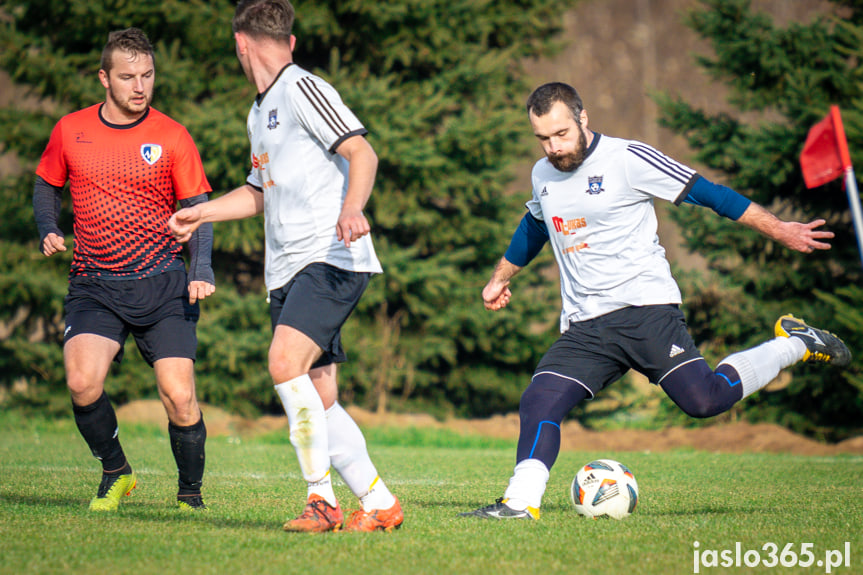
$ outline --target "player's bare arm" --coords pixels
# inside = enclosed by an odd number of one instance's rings
[[[506,307],[510,300],[512,295],[509,287],[510,280],[523,268],[510,262],[504,257],[502,257],[495,269],[490,280],[484,288],[482,292],[482,296],[484,303],[486,309],[496,311]]]
[[[220,197],[202,204],[179,210],[172,215],[168,222],[171,232],[179,242],[187,242],[195,230],[204,223],[242,219],[262,213],[264,205],[263,194],[251,185],[245,184]]]
[[[824,219],[817,219],[809,223],[790,222],[782,221],[763,207],[753,202],[745,211],[738,221],[770,238],[775,240],[790,249],[804,253],[810,253],[816,250],[826,250],[831,248],[831,244],[818,240],[830,239],[834,237],[834,232],[815,229],[826,223]]]
[[[359,239],[370,232],[370,226],[363,212],[373,188],[378,162],[378,158],[372,147],[363,136],[353,136],[340,144],[336,151],[349,162],[348,189],[337,224],[337,237],[340,241],[344,241],[346,247],[350,247],[350,242]]]

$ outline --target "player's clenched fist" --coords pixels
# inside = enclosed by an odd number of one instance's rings
[[[66,251],[64,237],[58,235],[54,233],[50,233],[45,236],[40,249],[45,256],[50,256],[62,251]]]
[[[512,294],[508,287],[508,283],[500,284],[490,282],[483,290],[482,295],[484,303],[486,309],[495,311],[504,308],[510,301]]]
[[[168,226],[177,241],[182,242],[187,242],[190,238],[192,234],[199,226],[201,222],[201,210],[196,206],[180,209],[171,216],[168,222]]]
[[[370,232],[370,226],[364,214],[360,211],[349,211],[345,210],[341,214],[337,223],[337,239],[344,242],[346,247],[350,247],[351,241],[356,241]]]

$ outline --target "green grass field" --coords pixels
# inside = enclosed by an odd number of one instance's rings
[[[435,431],[368,429],[367,436],[373,458],[386,482],[402,501],[406,517],[402,530],[389,534],[289,534],[281,531],[283,520],[300,512],[306,492],[286,434],[249,438],[215,437],[208,440],[205,494],[211,509],[204,513],[182,513],[172,507],[177,481],[165,430],[144,426],[126,426],[120,431],[125,449],[139,476],[139,486],[114,515],[93,515],[86,508],[95,490],[100,470],[70,420],[50,423],[7,413],[0,415],[0,574],[76,573],[195,574],[345,573],[353,575],[386,573],[449,574],[547,573],[662,574],[694,573],[696,553],[705,553],[700,573],[823,573],[841,550],[843,563],[829,572],[863,574],[863,456],[815,457],[756,454],[717,454],[690,450],[661,453],[629,452],[563,452],[553,470],[539,522],[493,522],[456,518],[457,513],[490,503],[503,492],[514,462],[514,446],[508,443]],[[637,475],[641,496],[636,513],[625,521],[583,519],[575,514],[567,493],[577,467],[599,456],[622,460]],[[734,554],[737,541],[743,551],[758,550],[762,561],[771,562],[768,543],[776,544],[776,567],[705,567],[722,561],[721,550]],[[784,568],[781,553],[785,547],[796,555],[811,549],[812,565],[801,566],[786,552]],[[335,486],[345,509],[357,506],[345,485]],[[844,566],[846,544],[851,553],[849,566]]]

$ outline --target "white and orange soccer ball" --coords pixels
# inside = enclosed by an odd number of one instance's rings
[[[635,510],[638,500],[638,487],[634,475],[625,465],[611,459],[599,459],[586,464],[577,473],[571,484],[571,498],[577,513],[584,516],[593,518],[608,517],[615,519],[625,519]]]

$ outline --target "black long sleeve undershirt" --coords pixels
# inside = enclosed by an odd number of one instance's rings
[[[213,241],[213,223],[204,223],[193,232],[188,244],[190,253],[189,274],[189,281],[202,281],[215,286],[215,281],[211,258]],[[187,199],[180,200],[180,205],[184,208],[193,206],[208,201],[208,194],[204,193]]]
[[[48,234],[54,233],[61,237],[65,237],[59,226],[59,221],[63,188],[52,185],[37,175],[34,184],[33,203],[34,215],[40,239],[40,245]]]

